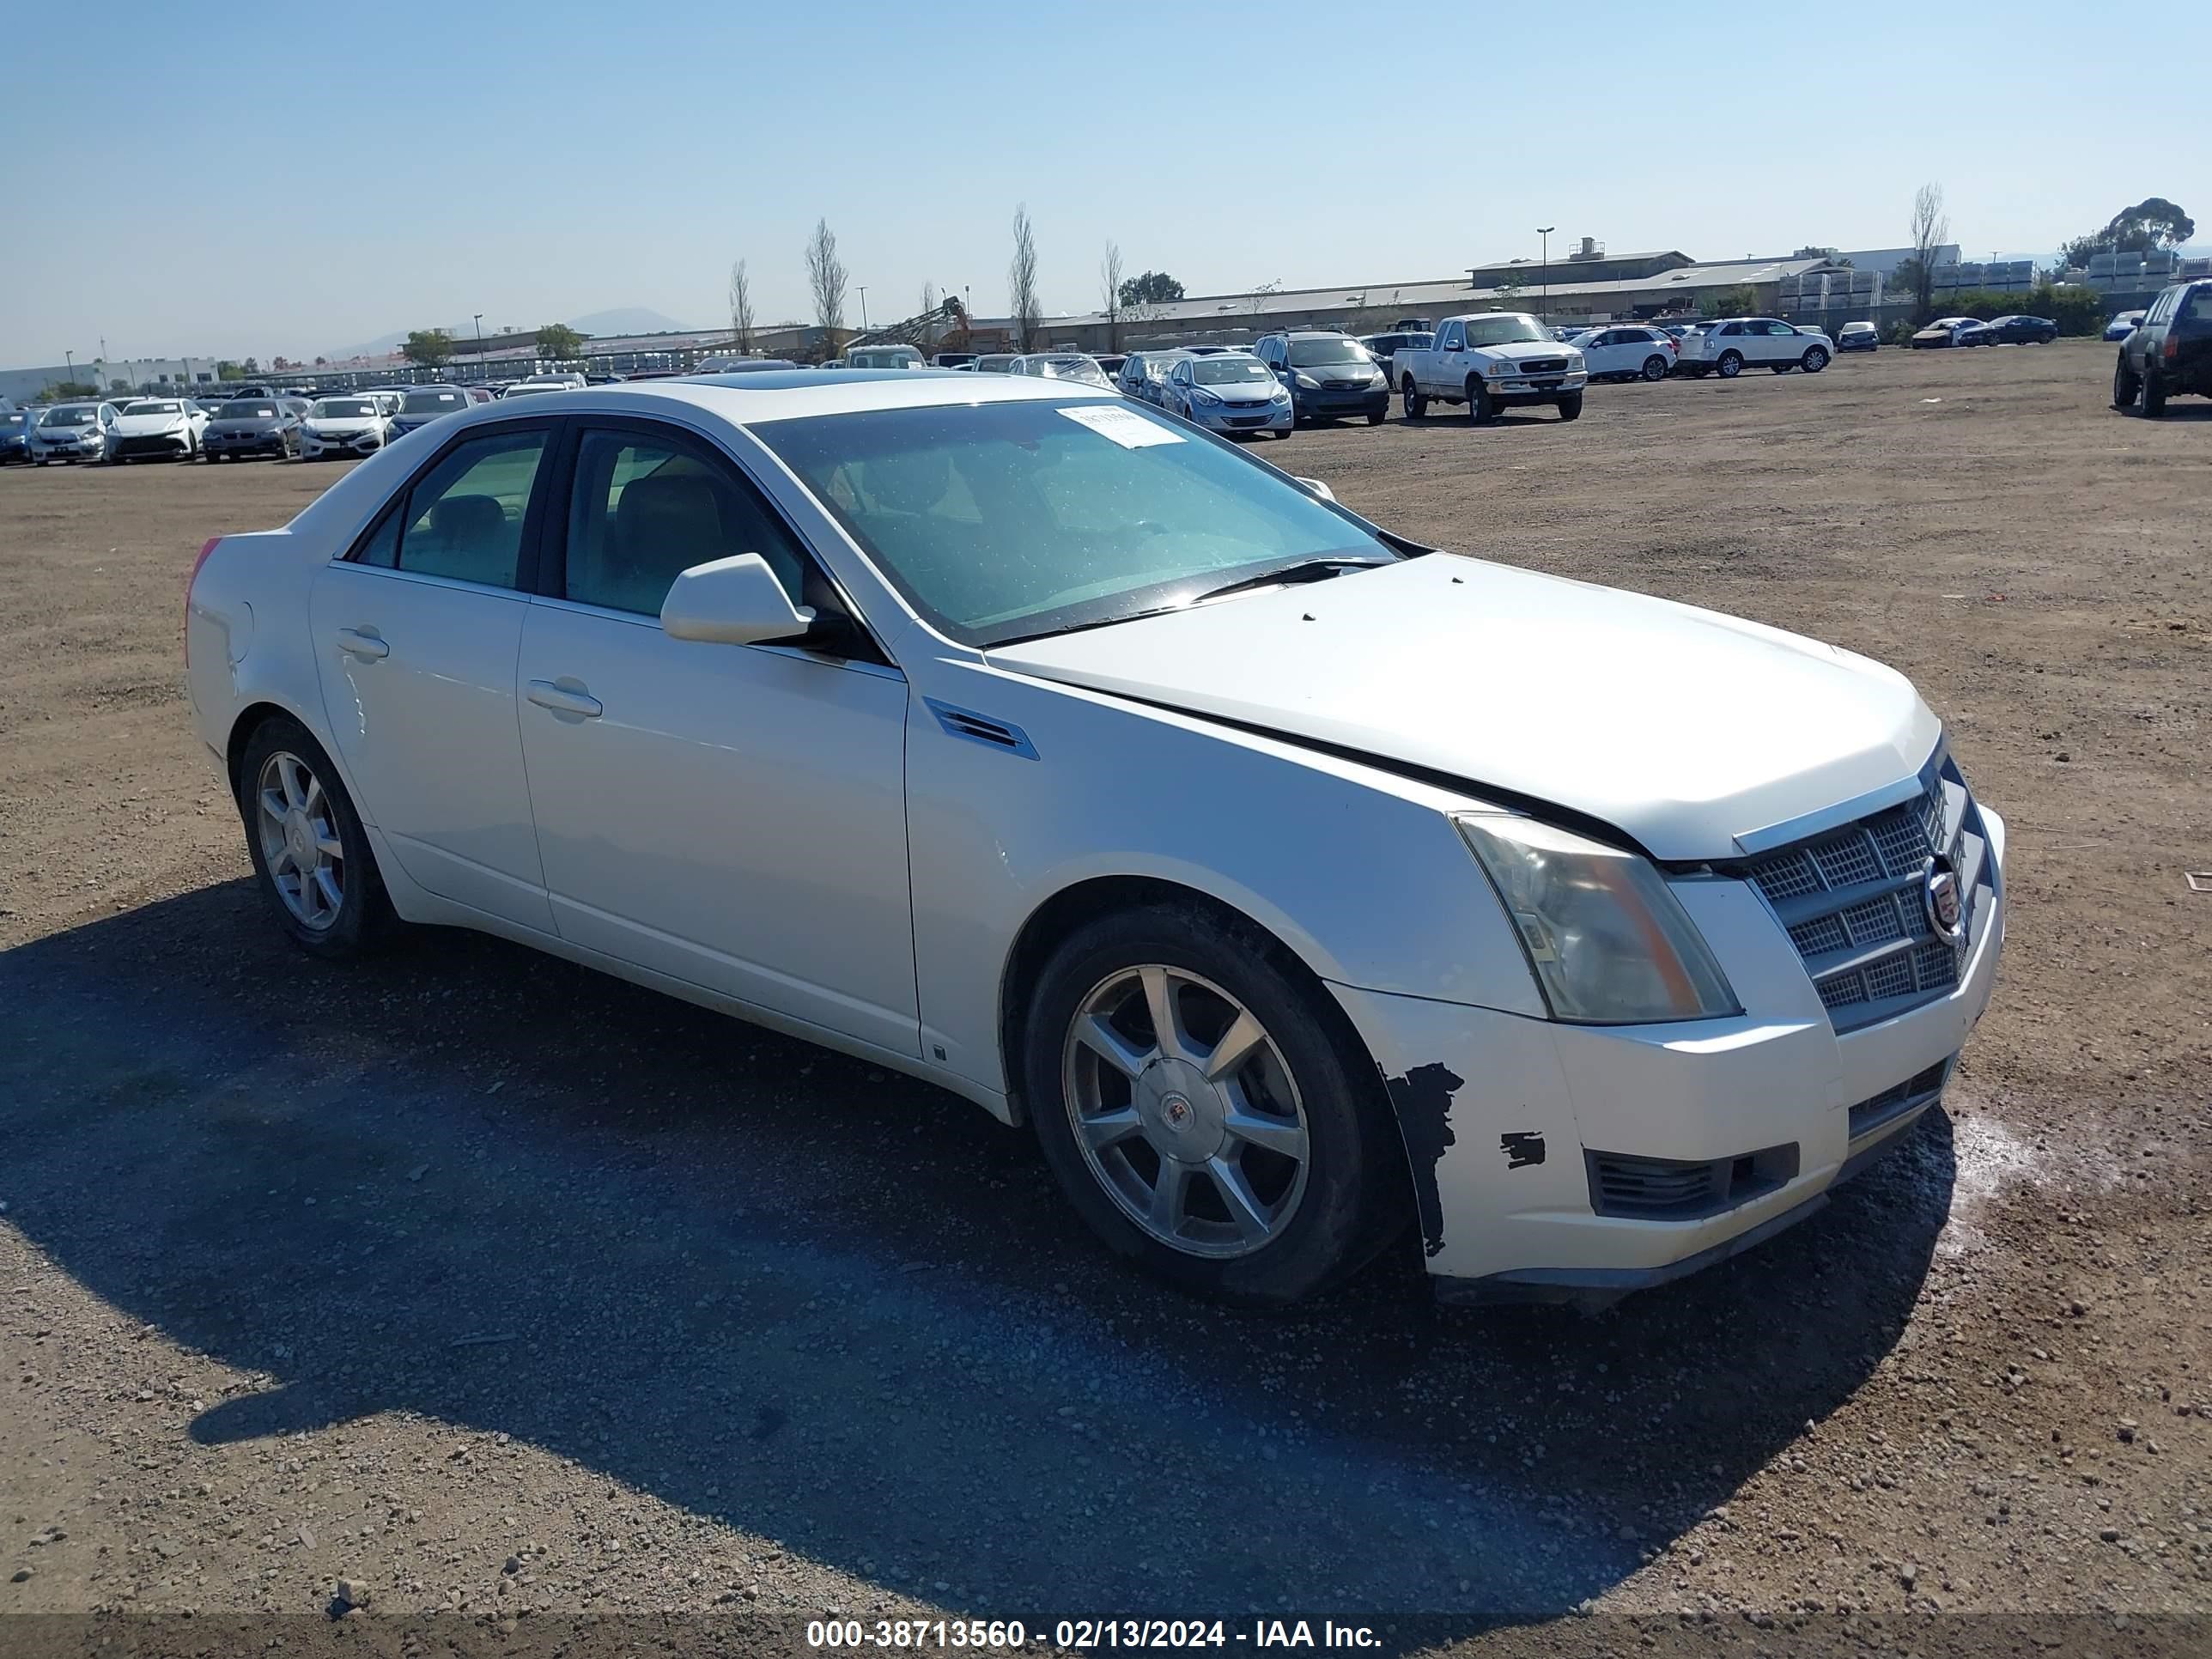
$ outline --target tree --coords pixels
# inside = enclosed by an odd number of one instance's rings
[[[1124,308],[1144,305],[1158,306],[1182,301],[1186,296],[1183,284],[1166,273],[1147,270],[1135,277],[1127,279],[1121,284],[1119,295]]]
[[[325,356],[319,356],[313,359],[313,366],[317,368],[327,367],[327,360]]]
[[[823,356],[834,358],[842,349],[848,272],[838,257],[836,239],[823,218],[818,222],[805,250],[806,272],[817,324],[822,331]]]
[[[556,362],[576,359],[582,355],[586,337],[564,323],[540,325],[535,331],[536,353],[541,358]]]
[[[2165,198],[2150,198],[2117,214],[2100,230],[2064,243],[2061,252],[2068,266],[2085,266],[2091,256],[2101,252],[2146,253],[2171,248],[2189,240],[2197,229],[2194,221],[2175,204]]]
[[[1711,295],[1701,303],[1700,310],[1705,316],[1717,318],[1737,317],[1759,314],[1764,308],[1760,290],[1753,284],[1739,284]]]
[[[1923,185],[1916,193],[1911,222],[1911,243],[1913,252],[1912,288],[1917,318],[1923,321],[1931,312],[1936,250],[1948,239],[1949,225],[1944,209],[1942,185],[1932,182]]]
[[[236,362],[225,360],[218,362],[216,368],[218,380],[233,382],[244,380],[246,372]]]
[[[921,291],[921,314],[925,316],[936,312],[943,301],[937,285],[933,281],[925,280]]]
[[[451,334],[443,329],[410,331],[400,350],[407,361],[420,366],[434,368],[445,362],[450,356],[453,343]]]
[[[255,374],[260,372],[258,360],[254,357],[249,356],[243,363],[244,371],[248,374]]]
[[[1041,303],[1036,289],[1036,255],[1031,223],[1024,204],[1018,204],[1013,223],[1014,251],[1009,267],[1009,308],[1018,351],[1031,350],[1041,320]]]
[[[752,351],[755,317],[746,262],[740,258],[731,268],[728,291],[733,345],[739,354],[745,355]]]
[[[1122,256],[1117,244],[1109,239],[1100,266],[1102,301],[1107,321],[1106,346],[1109,352],[1118,352],[1120,318],[1122,307],[1121,291],[1124,284]]]

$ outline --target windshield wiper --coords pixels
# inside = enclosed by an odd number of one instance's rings
[[[1377,568],[1392,562],[1348,556],[1328,556],[1310,559],[1234,581],[1195,595],[1189,602],[1194,604],[1237,592],[1275,586],[1316,581],[1333,578],[1349,569]]]

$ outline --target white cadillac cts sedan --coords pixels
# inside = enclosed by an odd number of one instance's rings
[[[2002,944],[2003,823],[1970,795],[1935,716],[1899,674],[1837,648],[1716,614],[1430,550],[1386,533],[1248,453],[1147,407],[1052,380],[915,372],[786,372],[565,392],[467,411],[367,460],[283,529],[210,542],[188,588],[187,668],[197,727],[235,796],[271,915],[308,951],[345,957],[394,920],[480,928],[932,1080],[1035,1131],[1070,1206],[1115,1251],[1187,1289],[1244,1302],[1288,1303],[1336,1282],[1412,1226],[1446,1296],[1616,1295],[1716,1261],[1796,1222],[1933,1104],[1990,994]]]

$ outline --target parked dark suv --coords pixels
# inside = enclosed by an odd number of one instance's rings
[[[2136,407],[2145,416],[2160,416],[2168,396],[2179,392],[2212,397],[2212,279],[2172,285],[2162,291],[2141,323],[2119,345],[2112,395],[2114,408]]]
[[[1391,393],[1387,376],[1369,351],[1352,337],[1332,331],[1297,331],[1263,336],[1252,349],[1290,392],[1292,398],[1294,423],[1364,415],[1372,425],[1385,420]]]

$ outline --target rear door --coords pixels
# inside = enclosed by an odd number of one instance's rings
[[[424,468],[351,550],[318,575],[310,597],[310,619],[327,721],[365,819],[381,830],[406,876],[436,896],[542,933],[552,928],[522,764],[514,681],[554,422],[543,420],[472,428]]]
[[[577,416],[547,529],[547,575],[524,623],[519,672],[523,753],[553,914],[561,935],[586,948],[906,1055],[920,1053],[903,806],[907,682],[861,635],[849,658],[786,646],[678,641],[660,631],[657,614],[674,576],[695,564],[750,551],[763,556],[797,602],[824,611],[844,604],[796,532],[719,444],[664,422]]]

